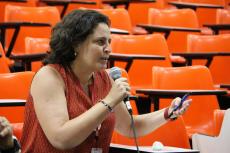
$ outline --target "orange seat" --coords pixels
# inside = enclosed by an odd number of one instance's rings
[[[0,59],[0,73],[9,73],[10,72],[7,62],[7,58],[6,57],[3,49],[1,43],[0,44],[0,56],[1,54]]]
[[[47,38],[38,38],[26,37],[25,40],[25,53],[45,53],[50,50],[49,42],[51,40]],[[41,68],[42,64],[41,62],[33,62],[32,65],[32,71],[36,72],[37,70]]]
[[[178,67],[174,68],[158,67],[153,67],[152,75],[153,89],[178,90],[215,90],[211,74],[208,68],[204,66],[196,66]],[[216,96],[212,95],[205,95],[201,96],[195,95],[197,96],[189,96],[193,100],[187,112],[183,116],[185,123],[189,136],[195,133],[202,133],[212,135],[214,135],[214,130],[213,111],[219,108],[218,102]],[[162,99],[160,102],[160,108],[165,108],[172,102],[168,100]]]
[[[112,28],[116,28],[128,31],[130,33],[132,33],[132,26],[131,21],[129,16],[128,11],[122,8],[117,8],[119,9],[97,9],[97,11],[98,11],[109,17],[109,18],[111,21],[111,26]]]
[[[148,19],[148,23],[150,24],[162,26],[182,27],[187,28],[199,28],[199,26],[196,14],[193,10],[189,9],[173,9],[163,10],[155,9],[151,8],[150,10],[149,8]],[[171,31],[169,37],[167,38],[167,42],[169,49],[170,52],[184,52],[186,51],[186,47],[187,35],[192,32],[187,32],[179,31],[181,32],[175,31]]]
[[[151,35],[126,35],[114,37],[112,37],[112,53],[135,54],[156,55],[160,55],[165,57],[167,59],[163,60],[134,60],[129,71],[128,72],[132,89],[134,90],[137,88],[151,88],[152,78],[151,79],[152,70],[152,66],[156,65],[160,66],[171,67],[171,63],[169,57],[169,53],[166,41],[164,37],[162,35],[158,34],[155,34]],[[124,63],[120,62],[115,62],[115,65],[124,68]],[[143,75],[145,76],[143,80]]]
[[[13,123],[12,125],[11,123],[13,130],[13,135],[20,141],[22,135],[23,123]]]
[[[29,93],[30,85],[31,82],[34,75],[34,72],[19,72],[15,73],[6,73],[0,74],[0,99],[27,99]],[[16,106],[18,107],[0,107],[0,109],[1,115],[6,117],[9,121],[13,123],[17,122],[23,122],[24,108],[25,107],[20,107]]]
[[[157,129],[151,133],[145,136],[141,137],[137,139],[139,147],[140,146],[152,146],[152,145],[155,141],[159,141],[163,143],[163,145],[170,146],[178,147],[183,148],[190,148],[189,139],[187,135],[184,123],[182,118],[180,116],[178,119],[172,122],[169,122],[162,126]],[[114,131],[111,142],[116,144],[131,145],[135,145],[134,140],[135,139],[128,138],[124,136],[121,135],[115,131]]]
[[[217,9],[203,8],[197,8],[196,13],[198,18],[199,24],[200,28],[201,27],[205,24],[215,24],[216,20],[216,13]],[[208,4],[219,5],[224,7],[225,5],[225,0],[181,0],[179,1],[185,2],[200,3],[204,4]]]
[[[229,3],[230,5],[230,0],[225,0],[225,8],[228,9],[230,8],[229,5],[230,7]]]
[[[111,21],[111,27],[114,28],[125,30],[129,32],[131,34],[147,34],[147,31],[139,27],[132,26],[131,20],[129,14],[127,10],[123,8],[120,8],[116,9],[97,9],[97,11],[98,11],[109,17],[109,18]]]
[[[230,34],[222,34],[220,35],[201,36],[195,35],[189,35],[188,38],[188,47],[187,51],[190,52],[230,52],[230,44],[229,46],[230,40]],[[230,77],[229,79],[230,73],[229,69],[230,67],[230,56],[217,56],[215,57],[214,57],[211,64],[209,68],[213,78],[215,84],[222,84],[220,83],[230,84]],[[205,64],[201,62],[203,61],[198,61],[194,60],[193,65],[203,65]]]
[[[221,5],[225,3],[225,1],[223,0],[178,0],[184,2],[198,3],[208,4]]]
[[[230,10],[228,9],[218,9],[216,15],[216,24],[230,24]],[[230,31],[230,30],[226,30],[224,31],[220,31],[221,34],[226,33],[228,33],[229,35]]]
[[[5,11],[5,21],[8,22],[33,22],[44,23],[48,23],[52,26],[54,26],[60,19],[60,15],[56,7],[27,7],[19,6],[7,5]],[[24,47],[25,41],[25,37],[30,37],[45,38],[49,38],[50,36],[51,31],[51,27],[21,27],[20,31],[14,46],[13,53],[25,53],[25,45]],[[9,33],[7,33],[6,45],[8,46],[12,35],[12,31],[9,31]]]
[[[0,1],[0,11],[1,9],[0,18],[0,22],[3,22],[4,20],[4,16],[5,12],[4,14],[5,7],[7,4],[21,6],[36,6],[38,0],[28,0],[23,2],[21,1],[22,2],[18,1],[17,2],[13,1]]]
[[[219,24],[230,24],[230,10],[224,9],[219,9],[217,10],[216,19],[216,23]]]
[[[229,143],[230,137],[229,128],[230,130],[230,109],[227,109],[224,114],[224,116],[221,128],[220,133],[219,135],[215,137],[206,135],[198,134],[194,134],[192,137],[192,144],[193,148],[198,150],[202,153],[215,153],[219,152],[224,153],[228,153],[230,149]]]
[[[138,24],[147,24],[148,22],[148,12],[149,8],[160,8],[158,9],[164,8],[165,4],[164,6],[165,2],[162,0],[158,0],[155,2],[132,2],[131,0],[131,4],[130,2],[128,10],[131,20],[133,26],[134,26]]]
[[[67,14],[74,10],[79,9],[85,8],[88,9],[112,9],[112,6],[111,6],[107,4],[103,4],[102,1],[103,0],[86,0],[90,2],[95,2],[95,4],[85,4],[75,3],[71,3],[69,4],[65,14]],[[58,7],[60,14],[61,12],[63,8],[62,6],[62,8]]]
[[[224,116],[225,110],[220,110],[218,109],[214,111],[214,120],[215,124],[213,125],[215,125],[214,129],[215,131],[215,135],[218,136],[219,135],[223,120]]]

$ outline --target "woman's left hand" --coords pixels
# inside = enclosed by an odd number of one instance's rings
[[[177,109],[178,110],[173,110],[178,106],[179,106],[181,102],[181,98],[178,97],[174,99],[171,104],[168,110],[168,111],[169,116],[171,114],[173,115],[168,117],[171,119],[176,118],[181,115],[185,113],[190,105],[192,101],[192,99],[185,100],[182,105],[182,106]]]
[[[12,128],[10,124],[6,118],[5,117],[1,117],[0,115],[0,149],[7,149],[13,147],[13,143]]]

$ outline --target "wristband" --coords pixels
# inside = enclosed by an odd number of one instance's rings
[[[106,103],[102,100],[100,100],[101,103],[108,108],[109,112],[113,112],[113,110],[111,106]]]

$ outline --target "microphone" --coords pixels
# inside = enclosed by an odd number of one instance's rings
[[[119,78],[121,78],[121,69],[118,67],[113,67],[110,69],[110,73],[109,74],[114,81]],[[132,108],[130,103],[130,99],[128,95],[127,97],[123,98],[125,99],[123,100],[129,113],[132,114]]]

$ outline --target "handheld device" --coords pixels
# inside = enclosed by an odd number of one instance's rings
[[[169,115],[170,118],[172,116],[174,111],[176,111],[180,108],[181,108],[185,100],[189,97],[190,93],[186,93],[181,99],[181,101],[179,105],[175,106],[173,110]]]
[[[175,111],[182,107],[183,104],[185,100],[189,97],[190,93],[188,93],[184,95],[181,99],[181,101],[179,105],[175,107],[173,111]]]

